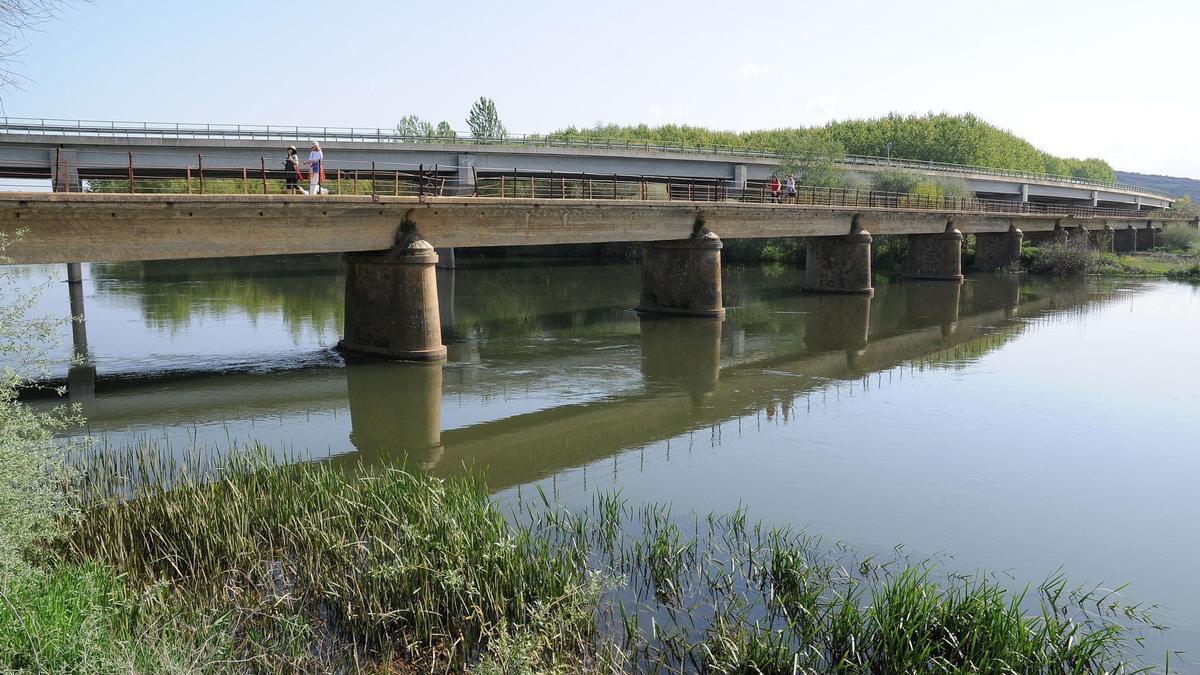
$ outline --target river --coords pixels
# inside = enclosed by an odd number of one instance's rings
[[[92,434],[102,446],[152,445],[164,453],[258,441],[276,453],[345,462],[407,461],[440,476],[481,469],[499,501],[516,500],[538,485],[569,506],[587,507],[597,491],[619,490],[630,501],[672,502],[675,513],[729,511],[744,505],[754,519],[795,526],[868,553],[902,550],[914,558],[936,557],[955,570],[997,572],[1018,588],[1063,570],[1077,583],[1129,584],[1127,598],[1155,605],[1171,631],[1148,644],[1200,653],[1200,583],[1193,567],[1200,558],[1200,454],[1197,382],[1200,377],[1200,288],[1171,282],[1092,280],[1053,281],[1019,276],[969,276],[964,283],[879,281],[873,298],[801,294],[801,272],[784,266],[725,269],[726,320],[641,319],[629,309],[638,301],[639,271],[635,265],[531,261],[468,264],[438,274],[443,333],[450,359],[444,367],[344,361],[331,350],[341,333],[342,277],[337,256],[298,257],[86,265],[83,288],[88,364],[69,373]],[[56,315],[69,315],[66,284],[50,284],[39,308]],[[64,328],[62,346],[52,352],[52,376],[67,379],[72,333]],[[17,268],[20,283],[34,287],[60,268]]]

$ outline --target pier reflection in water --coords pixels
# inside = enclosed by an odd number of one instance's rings
[[[809,528],[871,551],[904,542],[917,557],[948,550],[965,569],[1008,569],[1034,583],[1061,566],[1081,580],[1130,580],[1140,600],[1175,605],[1174,637],[1199,636],[1200,612],[1178,612],[1180,600],[1200,608],[1200,589],[1177,557],[1141,556],[1200,518],[1189,477],[1200,473],[1200,459],[1188,452],[1197,431],[1191,406],[1184,401],[1200,365],[1182,337],[1200,330],[1200,292],[1186,286],[1085,280],[1050,282],[1008,275],[971,276],[965,281],[878,284],[874,297],[801,294],[795,269],[730,268],[725,276],[726,320],[639,318],[637,267],[623,265],[491,266],[439,271],[440,305],[450,360],[444,368],[368,362],[346,364],[329,350],[339,334],[341,279],[335,258],[264,260],[89,266],[82,288],[87,320],[78,338],[98,372],[88,427],[114,449],[148,437],[171,449],[252,440],[292,455],[311,454],[348,467],[399,461],[444,477],[477,469],[501,501],[518,499],[536,484],[574,507],[589,504],[595,491],[617,489],[633,501],[671,501],[679,513],[749,507],[754,517]],[[1115,483],[1156,500],[1097,500],[1096,490]],[[1200,543],[1180,542],[1180,560],[1200,556]],[[1156,344],[1159,349],[1128,351],[1129,344]]]

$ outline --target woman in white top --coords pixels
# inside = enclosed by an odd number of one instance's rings
[[[318,142],[312,141],[308,162],[310,169],[310,194],[316,195],[320,193],[320,183],[323,172],[323,155]]]

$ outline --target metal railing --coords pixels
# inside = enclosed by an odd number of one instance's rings
[[[208,140],[212,139],[266,141],[374,142],[436,144],[454,144],[478,146],[556,147],[582,149],[635,150],[702,155],[716,155],[781,161],[786,155],[774,149],[757,149],[723,145],[655,144],[624,139],[585,137],[576,139],[534,134],[509,134],[502,138],[477,138],[458,132],[452,137],[403,134],[394,129],[349,127],[140,122],[0,117],[0,134],[62,135],[87,137],[163,138]],[[840,161],[848,166],[887,167],[955,174],[972,174],[1033,180],[1042,182],[1119,190],[1167,199],[1175,198],[1168,193],[1136,185],[1000,168],[860,155],[845,155]]]
[[[485,197],[507,199],[629,200],[648,202],[730,202],[766,205],[783,209],[804,206],[816,206],[987,214],[1036,214],[1080,217],[1163,218],[1162,212],[1050,204],[857,189],[800,186],[791,194],[782,186],[758,179],[741,184],[725,179],[670,176],[540,172],[503,169],[360,161],[326,162],[323,188],[331,195],[418,197]],[[194,165],[159,164],[129,152],[125,163],[98,166],[94,163],[77,179],[73,179],[69,160],[58,156],[52,175],[52,190],[63,192],[150,194],[215,194],[274,195],[306,193],[311,175],[302,167],[286,170],[281,159],[260,157],[253,165],[239,164],[240,157],[198,154]],[[32,166],[18,179],[46,178],[45,169]],[[18,187],[0,183],[0,187]]]

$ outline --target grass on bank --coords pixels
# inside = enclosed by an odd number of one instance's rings
[[[79,498],[84,520],[55,549],[60,557],[45,574],[6,588],[7,611],[0,612],[0,667],[45,671],[376,672],[572,673],[613,671],[759,673],[1006,672],[1035,673],[1134,672],[1124,653],[1150,617],[1109,590],[1071,590],[1061,578],[1015,596],[990,579],[947,575],[932,564],[858,558],[793,531],[756,526],[741,512],[680,522],[663,506],[634,508],[611,496],[599,496],[588,513],[564,513],[543,497],[506,520],[475,479],[441,480],[395,468],[346,474],[322,464],[280,466],[255,454],[234,458],[221,468],[205,462],[167,467],[134,455],[92,466]]]

